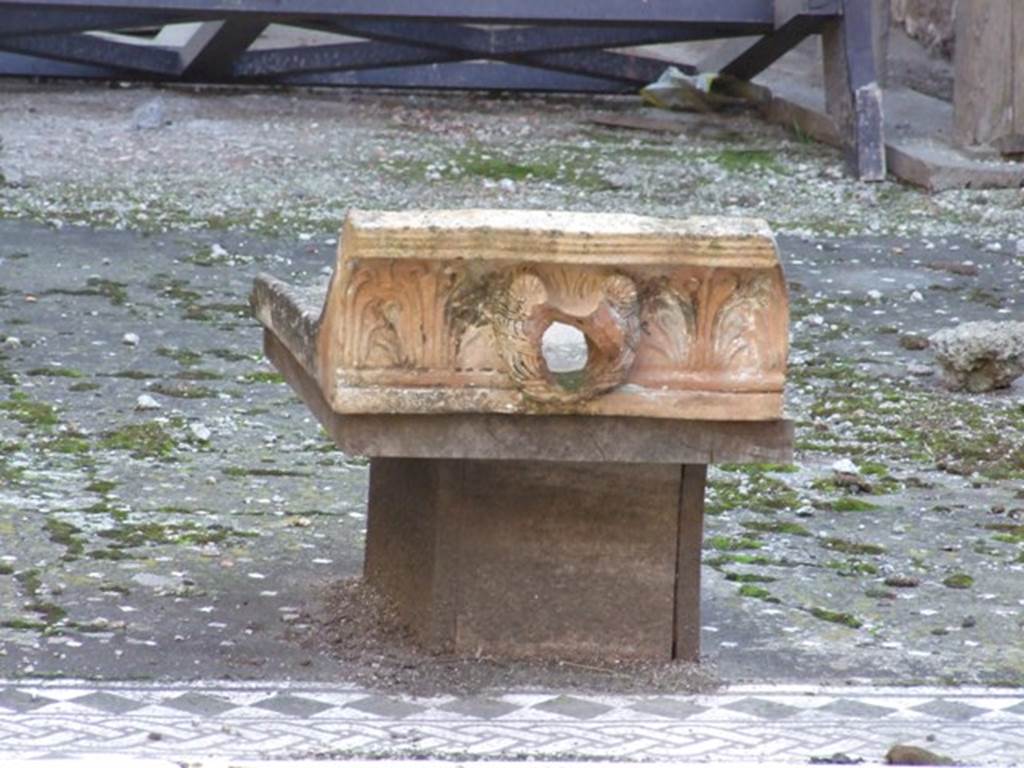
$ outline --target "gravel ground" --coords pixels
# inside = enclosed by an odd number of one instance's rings
[[[1024,385],[990,395],[949,394],[940,387],[920,337],[961,320],[1022,319],[1024,200],[1020,191],[924,193],[894,184],[860,185],[843,177],[838,154],[745,116],[682,118],[678,135],[599,128],[595,115],[643,113],[633,100],[365,93],[192,91],[0,83],[0,170],[0,381],[0,677],[351,679],[382,686],[450,684],[451,670],[396,677],[393,662],[337,645],[338,580],[358,574],[364,530],[365,462],[335,452],[307,412],[260,356],[260,334],[244,302],[258,270],[302,283],[319,275],[332,261],[338,225],[347,207],[542,207],[671,215],[706,213],[764,216],[776,227],[793,301],[793,336],[788,407],[798,426],[795,465],[714,468],[707,517],[704,643],[709,673],[727,681],[980,682],[1024,686]],[[133,130],[133,111],[156,98],[168,122],[155,130]],[[521,674],[467,674],[472,686],[525,685]],[[564,679],[567,687],[613,688],[606,670]],[[651,686],[698,684],[651,674]],[[140,396],[154,399],[160,409],[136,410]],[[834,471],[835,462],[854,462],[854,476]]]

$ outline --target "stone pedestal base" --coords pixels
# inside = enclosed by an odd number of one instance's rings
[[[699,654],[699,589],[703,501],[707,464],[715,462],[786,462],[792,459],[792,423],[782,420],[756,422],[690,421],[625,417],[476,414],[337,414],[324,399],[317,382],[270,329],[265,334],[265,351],[344,452],[371,457],[369,516],[365,572],[369,582],[390,597],[426,646],[441,651],[509,657],[592,657],[696,660]]]
[[[426,647],[437,651],[509,657],[696,659],[699,654],[699,581],[705,465],[408,458],[375,458],[371,461],[368,527],[365,574],[369,582],[392,599]]]

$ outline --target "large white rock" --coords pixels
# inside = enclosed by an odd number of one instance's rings
[[[1010,386],[1013,381],[1024,373],[1024,322],[1005,322],[981,321],[964,323],[952,328],[940,330],[930,337],[930,345],[943,371],[945,382],[949,388],[957,390],[964,389],[973,392],[982,392]]]

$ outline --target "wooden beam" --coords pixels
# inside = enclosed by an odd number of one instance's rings
[[[252,51],[239,55],[231,65],[231,77],[263,80],[284,76],[340,71],[351,71],[450,61],[468,58],[465,54],[414,45],[374,41],[307,46]]]
[[[717,72],[748,80],[765,70],[778,59],[808,36],[820,32],[828,17],[811,15],[792,16],[773,32],[751,41],[744,39],[724,43],[698,64],[698,70],[704,72]]]
[[[505,38],[506,30],[481,30],[458,25],[443,26],[401,22],[359,21],[340,20],[332,25],[336,29],[355,36],[379,38],[402,44],[409,44],[461,54],[460,59],[483,58],[518,63],[559,71],[617,80],[641,86],[658,78],[670,62],[640,56],[603,51],[571,50],[547,51],[542,48],[544,38],[539,36],[532,41],[532,49],[520,50],[515,44],[523,42],[520,36]],[[651,36],[648,41],[671,39],[667,30],[656,36]],[[634,38],[629,44],[638,44],[642,41]],[[431,61],[442,60],[435,57]]]
[[[312,17],[425,18],[514,24],[584,22],[603,24],[632,24],[647,25],[663,23],[725,24],[747,27],[751,33],[770,30],[774,19],[772,4],[763,0],[686,0],[647,0],[641,3],[630,3],[619,0],[483,0],[447,0],[443,4],[419,0],[290,0],[286,3],[275,0],[106,0],[3,0],[0,7],[31,8],[61,7],[71,9],[195,12],[212,19],[263,13],[270,18],[295,17]]]
[[[841,19],[826,22],[822,36],[825,77],[826,109],[835,122],[844,142],[847,164],[853,174],[862,181],[883,181],[886,176],[886,166],[881,88],[877,80],[873,47],[871,4],[863,0],[844,0],[844,14]]]
[[[179,58],[176,51],[145,44],[136,45],[116,42],[87,34],[68,34],[64,35],[43,35],[0,38],[0,49],[33,56],[61,61],[108,67],[118,70],[135,71],[154,75],[173,76],[179,73]]]
[[[646,26],[600,26],[575,24],[564,26],[473,27],[450,22],[415,19],[343,19],[333,21],[293,22],[293,26],[331,32],[339,32],[350,36],[457,49],[471,48],[490,57],[506,54],[522,54],[608,48],[723,38],[737,35],[735,28],[727,25],[720,26],[665,24]]]
[[[635,93],[635,84],[508,63],[456,61],[445,63],[318,73],[279,77],[270,82],[305,86],[391,88],[422,88],[448,90],[474,90],[596,93]]]
[[[267,25],[264,21],[244,19],[204,22],[193,33],[179,51],[181,62],[181,76],[186,79],[203,80],[217,79],[230,73],[234,62],[238,56],[245,52],[254,41],[260,37]]]
[[[1013,8],[1013,29],[1014,49],[1012,59],[1014,85],[1013,90],[1013,127],[1012,134],[1019,138],[1024,135],[1024,8],[1018,2]]]
[[[841,0],[774,0],[773,5],[775,29],[780,29],[788,24],[798,17],[803,16],[835,17],[841,15],[843,11]]]
[[[174,15],[160,12],[156,13],[140,10],[110,10],[104,11],[82,10],[70,10],[55,8],[10,8],[0,1],[0,37],[59,34],[105,29],[120,29],[138,26],[159,25],[175,19]]]
[[[954,140],[960,147],[987,144],[1014,131],[1015,70],[1024,81],[1024,64],[1014,57],[1024,56],[1024,38],[1015,46],[1015,16],[1024,16],[1024,11],[1015,0],[961,0],[957,10],[954,98]],[[1023,21],[1016,26],[1024,27]]]

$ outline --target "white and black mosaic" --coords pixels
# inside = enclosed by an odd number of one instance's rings
[[[40,682],[0,682],[0,753],[13,758],[72,757],[98,753],[148,757],[225,757],[238,759],[356,757],[598,758],[649,761],[751,762],[774,761],[797,763],[843,755],[852,760],[879,761],[895,743],[917,744],[970,765],[1014,765],[1024,759],[1024,691],[1015,689],[845,688],[738,686],[710,695],[620,696],[522,692],[466,697],[410,697],[328,685],[200,683],[188,684]]]

